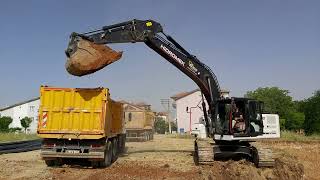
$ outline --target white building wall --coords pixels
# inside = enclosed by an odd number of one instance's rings
[[[20,120],[25,117],[29,117],[33,120],[32,121],[29,128],[27,130],[28,133],[36,133],[37,129],[38,117],[38,113],[40,101],[39,99],[32,101],[27,103],[16,106],[13,107],[2,111],[0,111],[0,115],[3,116],[8,116],[12,118],[13,119],[12,123],[9,126],[10,128],[19,127],[23,129],[21,125]]]
[[[14,112],[13,114],[14,111],[13,108],[9,108],[11,109],[5,109],[7,110],[0,111],[0,115],[1,117],[6,116],[13,117]]]
[[[33,120],[31,124],[30,123],[30,128],[29,128],[31,133],[35,133],[37,132],[38,120],[38,114],[40,102],[40,99],[33,101],[29,103],[28,113],[28,117],[31,117]]]
[[[194,123],[199,123],[200,118],[203,118],[202,103],[202,99],[200,91],[196,91],[196,92],[177,100],[176,103],[177,122],[178,132],[184,131],[185,132],[189,132],[190,130],[190,112],[189,114],[191,108],[191,128]],[[188,108],[188,113],[186,110],[187,106]]]

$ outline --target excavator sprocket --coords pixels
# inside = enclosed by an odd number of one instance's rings
[[[65,66],[67,71],[71,74],[77,76],[81,76],[93,73],[116,61],[120,59],[122,55],[122,52],[117,52],[108,47],[108,46],[96,44],[90,41],[78,37],[77,39],[73,39],[69,44],[67,51],[66,50],[67,56],[67,60]]]

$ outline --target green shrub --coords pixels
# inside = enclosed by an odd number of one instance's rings
[[[1,117],[0,118],[0,132],[8,132],[9,130],[9,126],[12,122],[13,121],[11,117],[5,116]]]

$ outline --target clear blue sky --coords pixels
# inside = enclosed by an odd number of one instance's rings
[[[169,97],[178,92],[192,90],[197,87],[194,83],[174,67],[142,43],[138,44],[131,44],[113,45],[113,49],[125,51],[122,60],[92,75],[80,78],[69,75],[64,69],[65,59],[64,50],[67,45],[69,34],[74,31],[83,32],[135,18],[140,19],[154,19],[162,24],[166,33],[171,35],[187,49],[210,67],[217,74],[221,87],[231,90],[232,96],[242,96],[246,91],[267,86],[277,86],[290,91],[295,100],[309,97],[316,89],[320,89],[320,1],[268,0],[192,1],[152,1],[148,0],[144,1],[62,1],[22,1],[10,0],[1,2],[0,9],[0,107],[38,96],[40,85],[46,85],[68,87],[94,87],[101,86],[109,88],[114,99],[121,99],[137,101],[145,101],[151,103],[156,110],[162,110],[159,99]]]

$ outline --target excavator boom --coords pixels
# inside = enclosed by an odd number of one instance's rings
[[[175,66],[194,81],[199,87],[208,104],[209,108],[208,115],[204,102],[203,105],[203,109],[206,122],[206,129],[209,135],[213,135],[214,125],[211,121],[213,121],[215,117],[213,117],[215,104],[220,97],[220,88],[215,75],[210,68],[198,60],[196,56],[192,55],[186,50],[170,36],[166,35],[163,31],[162,26],[158,23],[152,20],[134,20],[103,27],[100,29],[82,34],[76,33],[71,33],[69,44],[66,53],[67,57],[66,68],[69,73],[73,75],[80,76],[86,75],[97,71],[114,62],[115,62],[121,58],[122,52],[117,52],[106,46],[106,44],[117,43],[127,43],[144,42],[149,47]]]

